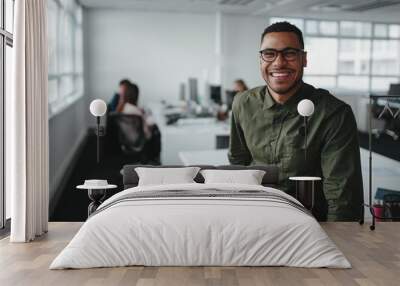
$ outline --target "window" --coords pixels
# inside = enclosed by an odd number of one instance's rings
[[[303,30],[304,26],[304,21],[303,19],[295,18],[287,18],[277,17],[274,17],[270,18],[270,20],[271,23],[286,21],[292,24],[297,26],[300,30]]]
[[[278,21],[288,21],[302,28],[308,62],[304,72],[304,80],[319,87],[328,88],[342,88],[362,91],[367,93],[376,92],[386,92],[390,84],[400,82],[400,25],[368,22],[350,21],[325,21],[310,19],[278,18],[270,18],[271,23]]]
[[[371,35],[371,23],[358,22],[348,21],[340,21],[340,35],[342,36],[357,37],[370,37]]]
[[[337,86],[341,88],[361,91],[368,92],[369,86],[369,77],[367,76],[349,76],[339,75],[338,78]]]
[[[391,83],[394,83],[399,82],[399,79],[395,77],[372,77],[371,85],[372,90],[379,92],[384,92],[388,91],[388,89]]]
[[[48,0],[48,40],[49,44],[48,51],[49,64],[48,68],[49,72],[48,94],[49,100],[49,117],[58,113],[83,95],[83,75],[82,18],[82,8],[73,0]]]
[[[320,34],[325,35],[330,35],[328,36],[335,35],[338,33],[338,24],[337,22],[329,21],[321,21],[319,26],[320,30]]]
[[[11,95],[12,87],[12,77],[13,63],[12,50],[12,46],[8,45],[6,45],[5,50],[5,63],[6,67],[5,68],[5,95],[8,99]],[[4,218],[9,219],[11,216],[11,194],[9,189],[6,189],[6,208],[5,213],[6,217]]]
[[[306,21],[306,33],[310,35],[314,35],[318,33],[318,21],[314,21],[310,20],[311,21]]]
[[[14,16],[13,18],[14,12],[14,0],[5,0],[5,30],[10,33],[13,33],[13,24]]]
[[[335,38],[326,38],[310,37],[305,38],[305,45],[307,53],[307,57],[308,63],[306,69],[307,75],[335,75],[337,72],[337,60],[338,40]]]
[[[305,81],[310,84],[318,87],[322,86],[326,88],[335,88],[336,86],[336,77],[334,76],[314,76],[304,75],[304,81]]]
[[[381,37],[386,38],[388,35],[387,25],[383,24],[376,24],[374,27],[374,36],[378,38],[379,37]]]
[[[5,152],[4,147],[5,140],[4,131],[5,131],[4,118],[5,107],[4,106],[5,100],[11,96],[11,80],[13,61],[12,63],[13,29],[14,0],[0,0],[0,64],[1,62],[0,71],[0,228],[4,228],[6,219],[10,218],[11,214],[10,209],[10,194],[5,190],[4,185],[5,172],[4,163],[4,156]]]
[[[372,75],[385,75],[389,76],[394,75],[400,75],[400,41],[398,40],[373,40],[372,67]]]
[[[51,74],[55,74],[57,71],[57,32],[58,28],[57,23],[58,15],[58,11],[56,2],[52,1],[48,1],[48,59],[49,63],[48,68],[48,72]]]
[[[370,70],[370,50],[371,42],[370,40],[356,39],[340,39],[339,44],[338,67],[339,67],[338,72],[340,74],[365,75],[369,74]]]
[[[389,28],[389,37],[392,38],[400,38],[400,25],[390,25]]]

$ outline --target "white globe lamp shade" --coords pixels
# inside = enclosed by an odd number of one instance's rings
[[[302,116],[307,117],[311,116],[314,112],[314,105],[312,101],[307,99],[304,99],[299,102],[297,107],[298,113]]]
[[[106,113],[107,109],[107,105],[104,100],[98,99],[94,99],[90,104],[90,110],[91,114],[97,117],[98,116],[102,116]]]

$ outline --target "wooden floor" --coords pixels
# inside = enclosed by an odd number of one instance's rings
[[[323,227],[344,253],[352,264],[353,268],[348,270],[334,269],[312,269],[281,267],[132,267],[77,270],[48,270],[49,264],[68,242],[80,227],[82,223],[50,223],[49,233],[31,243],[23,244],[10,244],[7,237],[0,241],[0,285],[7,286],[27,285],[31,286],[38,285],[67,286],[84,285],[138,285],[142,286],[165,285],[169,286],[190,285],[225,285],[229,286],[240,285],[258,286],[265,285],[363,285],[380,285],[385,286],[400,285],[400,223],[392,222],[379,223],[375,232],[369,230],[368,225],[360,226],[356,223],[324,223]]]

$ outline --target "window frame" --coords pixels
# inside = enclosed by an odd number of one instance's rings
[[[49,96],[49,102],[48,106],[49,110],[49,119],[58,114],[84,95],[84,86],[80,88],[76,81],[80,78],[83,79],[83,71],[77,71],[76,60],[77,55],[76,46],[76,42],[77,32],[79,29],[83,30],[83,27],[79,17],[78,13],[82,13],[82,6],[77,1],[73,1],[75,6],[71,9],[64,6],[61,0],[48,0],[48,3],[53,2],[57,8],[57,17],[55,41],[56,59],[57,63],[55,72],[48,72],[48,81],[56,81],[57,91],[57,97],[50,100],[50,93]],[[72,71],[65,72],[60,70],[62,53],[60,29],[61,25],[60,21],[64,18],[60,16],[63,12],[72,19],[72,40],[71,44],[72,48],[72,58],[70,59],[72,62]],[[73,81],[73,90],[69,93],[65,94],[61,94],[61,81],[67,77]],[[80,53],[83,53],[83,39],[81,40],[82,45]],[[83,33],[79,34],[83,37]],[[83,59],[83,55],[79,58]]]
[[[374,74],[373,65],[374,41],[379,40],[394,40],[400,42],[400,33],[395,37],[390,37],[390,26],[394,25],[399,26],[399,23],[389,23],[373,21],[370,22],[366,21],[333,20],[324,20],[313,18],[303,18],[295,17],[276,16],[270,17],[269,22],[272,23],[278,20],[286,20],[290,22],[291,20],[298,21],[302,21],[304,42],[306,42],[307,37],[314,38],[334,38],[338,40],[338,48],[336,62],[337,60],[337,70],[335,74],[330,74],[308,73],[305,70],[304,76],[317,77],[335,77],[335,84],[334,88],[340,88],[338,85],[340,76],[368,77],[368,87],[367,92],[370,93],[378,91],[376,90],[372,90],[372,84],[373,78],[397,78],[400,83],[400,74]],[[340,40],[370,40],[369,61],[369,72],[364,74],[348,73],[340,72],[339,68],[340,64],[339,58]],[[341,22],[365,23],[370,25],[370,36],[353,36],[343,35],[341,29]],[[336,35],[328,35],[322,34],[319,27],[320,27],[321,22],[336,22],[337,24],[338,30]],[[378,36],[380,37],[375,36],[375,27],[378,25],[386,25],[387,35],[384,37]],[[317,29],[315,33],[308,33],[306,28],[308,21],[313,21],[317,23]],[[306,47],[304,51],[308,51]]]
[[[9,223],[6,224],[6,201],[5,178],[5,127],[6,129],[5,120],[5,104],[6,82],[5,78],[6,74],[6,58],[7,60],[6,50],[7,46],[13,48],[13,33],[6,30],[6,23],[7,19],[5,3],[6,0],[0,0],[1,10],[0,33],[0,57],[2,65],[0,67],[0,135],[0,228],[2,232],[10,230],[4,228],[7,224],[9,229]],[[12,0],[13,9],[12,10],[14,14],[15,1],[16,0]]]

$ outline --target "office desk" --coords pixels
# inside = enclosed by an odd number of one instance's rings
[[[161,135],[161,158],[162,164],[167,165],[182,164],[179,154],[181,152],[187,152],[207,150],[215,150],[217,146],[217,136],[230,136],[230,121],[228,120],[221,122],[212,117],[206,118],[186,118],[180,119],[174,125],[166,125],[165,116],[165,110],[162,105],[153,103],[150,106],[153,112],[153,116],[160,129]]]
[[[205,123],[203,119],[199,118],[199,123],[194,122],[174,125],[165,125],[161,127],[162,141],[162,152],[161,156],[163,164],[180,164],[182,163],[179,157],[179,152],[187,152],[216,149],[217,143],[217,136],[229,136],[230,132],[230,124],[218,122],[214,120]],[[196,119],[191,119],[192,121],[196,121]]]
[[[221,149],[217,150],[209,150],[187,151],[183,151],[179,152],[179,157],[182,164],[186,166],[193,165],[228,165],[229,163],[227,155],[228,153],[228,149]]]

